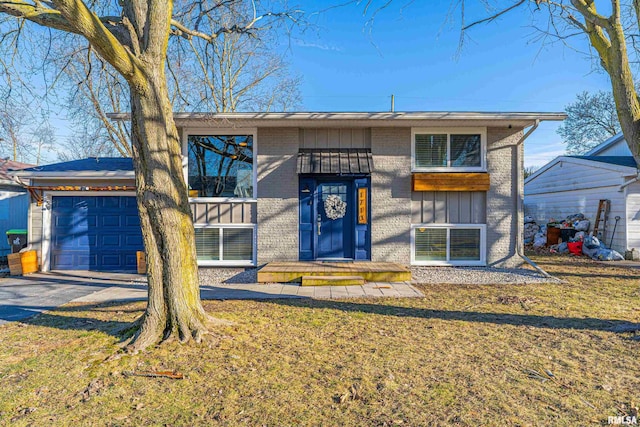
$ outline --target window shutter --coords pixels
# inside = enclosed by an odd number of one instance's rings
[[[415,167],[447,167],[447,134],[415,134]]]

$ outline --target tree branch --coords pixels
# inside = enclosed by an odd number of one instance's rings
[[[77,34],[81,34],[76,28],[72,26],[62,14],[57,10],[45,7],[39,2],[33,5],[25,3],[21,1],[0,1],[0,12],[19,18],[28,20],[37,24],[47,27]]]
[[[518,2],[509,7],[504,9],[493,15],[478,21],[476,21],[462,28],[462,32],[476,25],[487,22],[491,22],[499,17],[520,6],[529,0],[519,0]]]
[[[141,75],[141,65],[137,59],[105,25],[98,16],[91,12],[82,0],[53,0],[45,6],[43,2],[36,1],[33,5],[16,0],[0,1],[0,13],[5,13],[46,27],[80,35],[86,38],[101,56],[106,60],[135,87],[142,87],[144,80]]]
[[[195,37],[211,43],[222,34],[230,34],[232,33],[253,35],[254,32],[260,29],[255,27],[258,22],[266,18],[288,18],[294,22],[298,22],[292,14],[299,11],[293,11],[291,12],[282,12],[284,13],[269,12],[259,16],[254,17],[251,21],[243,25],[224,26],[209,34],[189,28],[174,18],[170,21],[173,28],[172,34],[180,36],[188,39]]]
[[[577,9],[587,22],[591,23],[602,28],[609,29],[611,28],[611,24],[609,20],[603,16],[597,13],[595,6],[592,0],[587,1],[583,0],[571,0],[571,4]]]

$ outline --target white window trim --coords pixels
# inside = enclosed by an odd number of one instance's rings
[[[185,182],[188,186],[188,139],[190,135],[201,136],[243,135],[251,135],[253,139],[252,155],[253,159],[252,171],[253,197],[249,198],[217,197],[190,197],[188,201],[195,202],[217,202],[242,201],[244,202],[257,201],[257,164],[258,142],[258,135],[257,128],[184,128],[182,134],[182,157],[183,173]]]
[[[411,265],[422,266],[487,266],[486,257],[487,248],[486,241],[486,224],[437,224],[430,223],[426,224],[412,224],[411,229]],[[480,261],[475,261],[462,260],[460,261],[417,261],[415,254],[415,234],[417,228],[445,229],[450,230],[455,228],[462,229],[480,229]],[[446,250],[447,258],[449,258],[450,253],[450,234],[447,230]]]
[[[430,127],[428,128],[412,128],[411,143],[411,168],[412,172],[487,172],[487,127],[466,127],[444,128]],[[480,134],[481,140],[481,165],[478,167],[416,167],[415,156],[415,140],[416,134],[430,134],[428,133],[439,134],[447,134],[447,158],[450,162],[450,135],[454,134]]]
[[[219,241],[219,252],[221,259],[223,256],[223,239],[224,229],[228,228],[243,229],[252,229],[252,241],[253,245],[252,256],[252,260],[243,261],[237,260],[231,260],[227,261],[223,260],[198,260],[196,265],[205,267],[210,266],[246,267],[255,267],[257,264],[257,224],[194,224],[194,229],[210,229],[214,228],[221,229],[222,232]]]

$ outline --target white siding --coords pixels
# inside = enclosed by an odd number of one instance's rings
[[[622,139],[613,145],[603,150],[596,155],[598,156],[631,156],[632,154],[626,142],[626,140]]]
[[[600,187],[605,187],[619,185],[623,182],[620,173],[606,168],[606,164],[598,165],[593,165],[595,162],[590,162],[592,165],[588,166],[584,164],[579,164],[567,161],[561,161],[556,164],[533,179],[527,182],[525,186],[525,195],[542,194],[553,192],[572,191],[580,189],[596,189]]]
[[[616,229],[612,245],[614,249],[622,253],[626,250],[625,203],[624,193],[617,190],[624,181],[621,173],[601,168],[596,165],[588,166],[565,162],[552,167],[525,185],[525,215],[531,215],[541,225],[552,219],[560,220],[571,214],[582,213],[592,222],[591,231],[600,199],[611,199],[611,208],[608,219],[604,243],[608,246],[611,241],[616,215],[621,217]]]
[[[7,255],[10,251],[10,247],[5,232],[10,229],[27,229],[28,217],[29,194],[23,191],[16,191],[4,190],[0,192],[0,255]]]
[[[627,207],[626,211],[627,229],[627,249],[635,248],[640,249],[640,183],[631,184],[627,189]]]

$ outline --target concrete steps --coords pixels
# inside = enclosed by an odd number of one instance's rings
[[[364,285],[365,281],[363,277],[359,276],[302,276],[301,286],[360,286]]]

